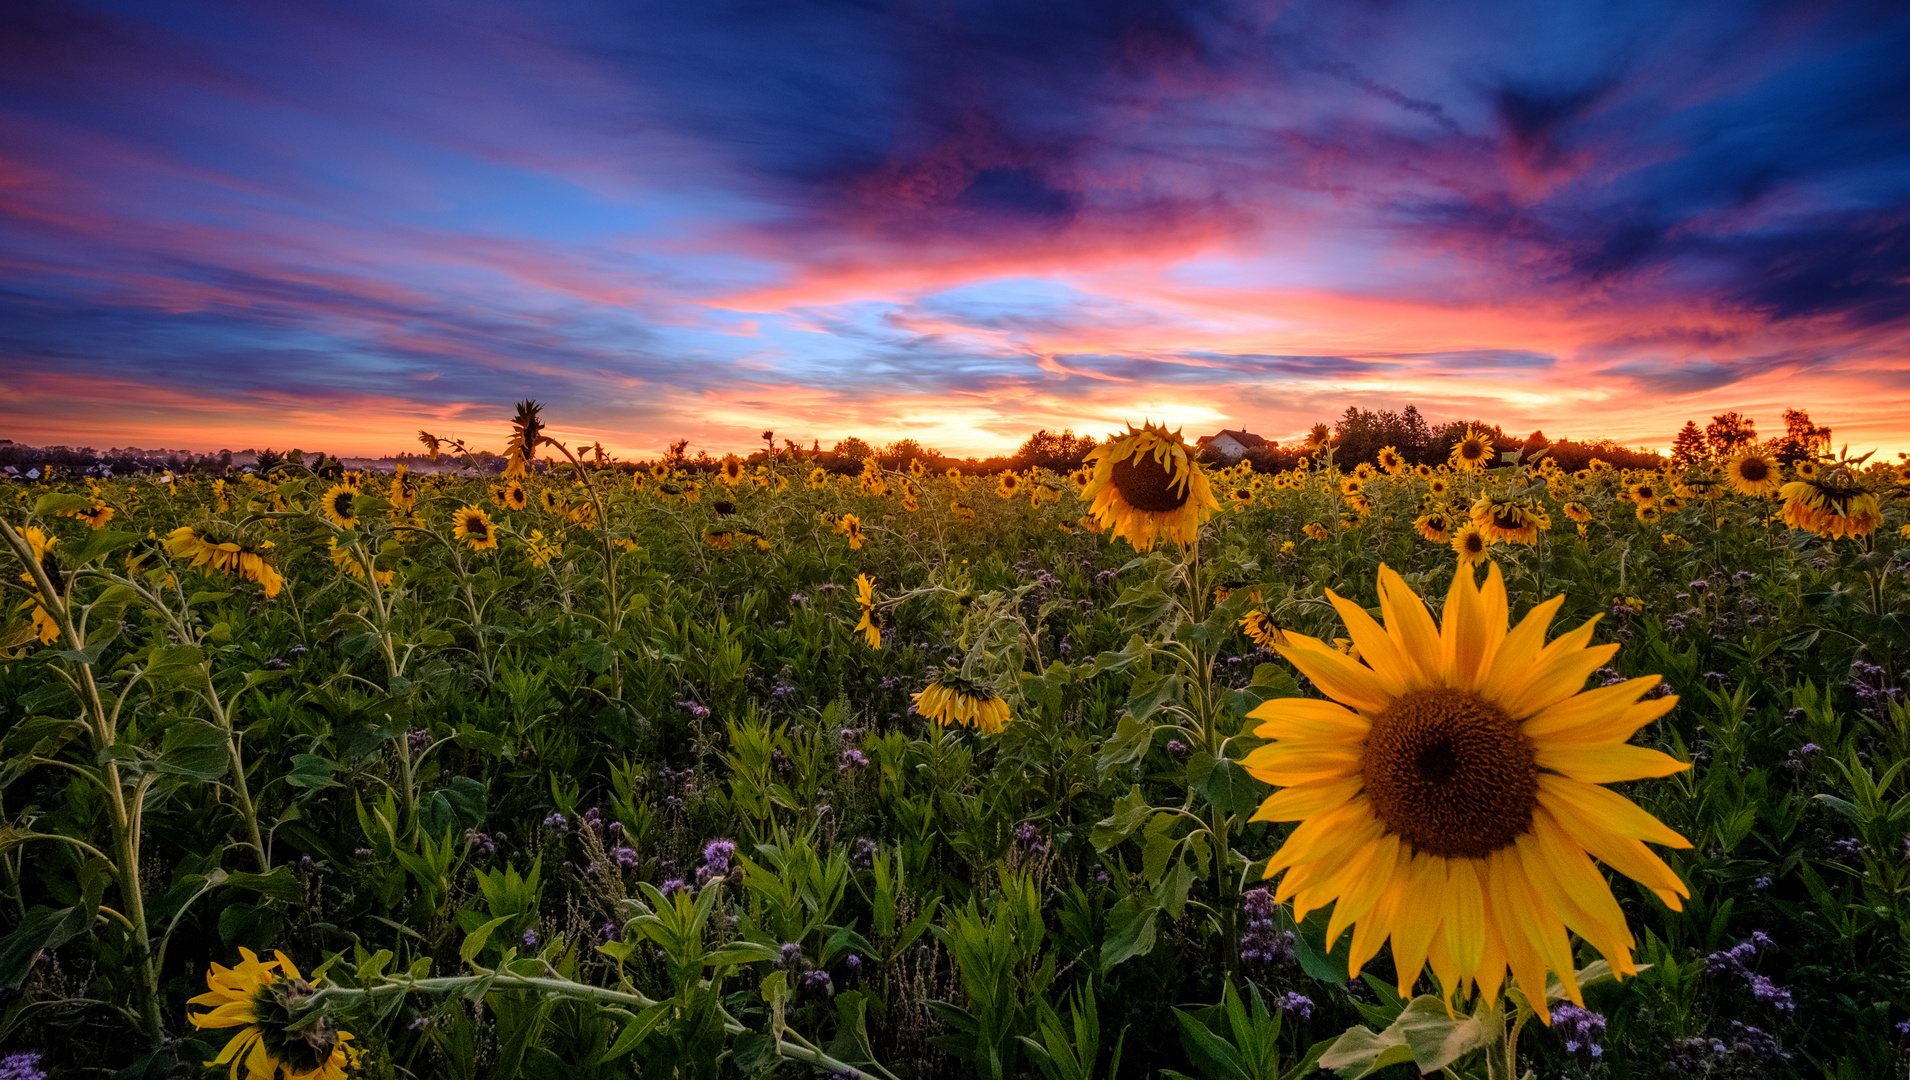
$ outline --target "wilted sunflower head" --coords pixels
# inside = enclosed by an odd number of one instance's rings
[[[234,1076],[243,1064],[251,1077],[284,1075],[305,1080],[337,1080],[356,1059],[351,1034],[340,1030],[328,1014],[312,1015],[312,1000],[319,992],[281,951],[273,961],[261,961],[250,950],[241,948],[242,962],[235,969],[212,964],[207,974],[208,992],[189,999],[189,1004],[211,1006],[211,1012],[189,1013],[188,1020],[198,1028],[242,1028],[208,1066],[231,1063]]]
[[[912,696],[916,711],[941,726],[957,725],[971,727],[987,734],[1000,733],[1011,718],[1006,702],[982,684],[953,673],[937,674],[924,690]]]
[[[712,510],[720,517],[730,516],[737,512],[737,504],[727,499],[716,499],[711,505]]]
[[[435,462],[439,460],[441,453],[441,442],[439,438],[430,432],[421,429],[418,434],[418,440],[424,447],[431,461]]]
[[[1813,468],[1810,478],[1804,478],[1800,466],[1800,479],[1783,485],[1780,493],[1784,500],[1783,514],[1787,525],[1831,538],[1868,536],[1882,524],[1881,504],[1877,496],[1863,487],[1856,472],[1846,464],[1834,463],[1828,466]]]
[[[512,444],[526,461],[535,459],[538,446],[545,426],[541,420],[541,405],[533,400],[518,402],[513,423]]]
[[[1464,435],[1452,447],[1450,459],[1453,466],[1470,471],[1482,470],[1489,463],[1493,450],[1493,441],[1489,433],[1469,427]]]
[[[355,528],[359,520],[355,512],[355,501],[358,491],[357,487],[344,483],[332,485],[321,498],[320,509],[324,516],[341,529]]]
[[[1113,435],[1089,452],[1088,461],[1094,464],[1094,477],[1084,496],[1091,499],[1090,511],[1103,528],[1129,540],[1138,550],[1149,550],[1163,537],[1184,545],[1194,543],[1203,517],[1219,509],[1204,471],[1194,460],[1179,431],[1170,433],[1164,427],[1145,422],[1142,429],[1129,428],[1125,435]]]
[[[702,534],[704,541],[714,548],[725,550],[732,548],[735,540],[735,531],[716,527],[709,527],[704,530]]]
[[[1589,509],[1584,503],[1576,501],[1568,501],[1562,505],[1562,512],[1573,522],[1581,524],[1588,522],[1591,518],[1591,513]]]
[[[1471,508],[1471,517],[1474,524],[1493,540],[1526,545],[1535,544],[1539,529],[1539,518],[1533,507],[1524,502],[1505,497],[1481,496]]]

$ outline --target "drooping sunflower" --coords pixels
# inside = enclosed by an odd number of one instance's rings
[[[1304,534],[1316,542],[1323,542],[1329,538],[1330,532],[1325,526],[1317,522],[1310,522],[1303,526]]]
[[[1509,498],[1483,495],[1473,505],[1470,512],[1472,522],[1493,540],[1524,545],[1535,544],[1541,528],[1550,526],[1544,514],[1535,504]]]
[[[1483,469],[1489,464],[1493,451],[1493,440],[1489,433],[1469,427],[1466,432],[1451,449],[1450,462],[1456,468],[1472,471]]]
[[[27,541],[32,557],[56,588],[65,580],[65,573],[52,549],[60,541],[37,526],[24,526],[20,531],[23,538]],[[43,605],[41,594],[31,573],[22,573],[19,578],[29,584],[30,595],[17,609],[31,608],[32,624],[42,644],[52,644],[61,634],[60,624]]]
[[[1414,528],[1426,541],[1437,544],[1449,543],[1452,537],[1453,519],[1444,510],[1435,508],[1416,518],[1414,522]]]
[[[912,484],[905,489],[902,500],[902,506],[908,512],[913,513],[919,511],[920,503],[916,490]]]
[[[1407,470],[1408,465],[1405,459],[1394,446],[1382,447],[1378,453],[1377,458],[1378,466],[1389,475],[1398,475]]]
[[[545,537],[541,530],[533,530],[526,542],[526,552],[534,566],[541,568],[546,566],[561,553],[561,536],[555,543]]]
[[[355,552],[349,547],[343,548],[338,546],[336,536],[329,536],[327,540],[329,558],[334,567],[359,580],[364,580],[366,576],[364,564]],[[374,571],[376,583],[381,587],[389,584],[395,578],[395,571]]]
[[[265,561],[264,553],[275,546],[270,540],[255,540],[235,532],[225,533],[227,527],[214,522],[212,534],[203,535],[190,526],[182,526],[169,533],[162,543],[166,552],[174,557],[189,559],[191,567],[204,567],[221,574],[236,575],[259,584],[268,598],[275,597],[283,586],[283,576]]]
[[[923,691],[911,695],[916,711],[941,726],[959,725],[974,728],[986,734],[1000,733],[1011,718],[1006,701],[978,683],[953,674],[942,674],[936,676]]]
[[[344,483],[334,485],[325,492],[320,501],[320,510],[331,522],[343,530],[355,527],[359,520],[355,512],[355,502],[358,492],[357,487]]]
[[[206,1012],[188,1012],[188,1019],[196,1028],[242,1028],[206,1067],[229,1064],[231,1078],[238,1080],[242,1066],[247,1080],[343,1080],[357,1058],[350,1032],[338,1030],[329,1016],[303,1017],[300,1009],[318,990],[303,978],[291,960],[279,951],[273,961],[261,961],[251,950],[241,947],[242,962],[235,969],[212,963],[207,974],[208,992],[189,999],[188,1004],[212,1007]]]
[[[702,533],[703,540],[711,547],[723,550],[731,549],[735,540],[735,530],[716,527],[706,527]]]
[[[496,532],[487,512],[480,507],[466,504],[453,514],[453,537],[464,542],[474,550],[491,550],[498,546]]]
[[[1138,550],[1149,551],[1162,537],[1183,545],[1195,542],[1202,519],[1219,509],[1203,469],[1195,462],[1179,431],[1169,433],[1164,427],[1145,422],[1142,430],[1129,427],[1126,435],[1112,435],[1089,452],[1087,460],[1094,465],[1094,477],[1083,497],[1090,499],[1090,513],[1097,519],[1099,529],[1127,539]]]
[[[1754,449],[1730,459],[1726,464],[1726,479],[1737,492],[1749,496],[1766,496],[1778,491],[1782,484],[1782,479],[1778,464],[1771,456]]]
[[[1568,501],[1563,504],[1561,508],[1566,517],[1575,523],[1582,524],[1589,522],[1591,518],[1591,511],[1584,503],[1577,501]]]
[[[736,530],[737,543],[754,546],[758,551],[769,551],[772,545],[768,538],[761,532],[753,528],[741,527]]]
[[[1476,523],[1469,520],[1463,523],[1452,533],[1450,544],[1458,557],[1461,568],[1474,566],[1486,559],[1492,540]]]
[[[1495,563],[1481,588],[1468,566],[1456,573],[1439,625],[1399,575],[1382,565],[1378,584],[1384,627],[1358,606],[1329,592],[1361,659],[1356,661],[1319,640],[1289,633],[1277,651],[1334,700],[1275,699],[1252,711],[1259,736],[1272,740],[1242,761],[1250,774],[1282,788],[1263,803],[1254,820],[1300,822],[1268,864],[1267,877],[1285,872],[1275,897],[1293,901],[1295,919],[1331,903],[1328,944],[1352,927],[1349,974],[1356,974],[1390,937],[1401,993],[1407,994],[1427,962],[1449,993],[1471,985],[1493,1000],[1511,973],[1546,1023],[1551,1021],[1540,991],[1552,972],[1581,1006],[1567,929],[1582,936],[1622,977],[1636,972],[1626,920],[1592,857],[1639,881],[1675,910],[1689,890],[1642,842],[1689,848],[1689,842],[1602,784],[1670,775],[1690,766],[1627,740],[1676,704],[1675,696],[1639,700],[1661,680],[1654,675],[1584,692],[1585,678],[1610,660],[1618,646],[1590,646],[1595,620],[1548,643],[1545,634],[1564,597],[1541,604],[1509,630],[1507,591]]]
[[[874,623],[873,618],[875,611],[874,580],[866,575],[858,574],[856,580],[859,621],[852,630],[863,635],[866,642],[873,649],[881,649],[881,631]]]
[[[1806,530],[1828,538],[1868,536],[1882,524],[1881,506],[1877,496],[1861,487],[1855,472],[1846,465],[1838,464],[1814,470],[1812,477],[1799,479],[1783,485],[1779,493],[1784,500],[1783,514],[1788,527]]]
[[[1273,649],[1283,638],[1283,632],[1266,612],[1256,610],[1250,612],[1239,621],[1239,625],[1247,637],[1262,648]]]

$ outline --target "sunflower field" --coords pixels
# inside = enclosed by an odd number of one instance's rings
[[[797,453],[637,466],[572,453],[527,404],[517,415],[506,474],[336,474],[282,461],[263,473],[50,479],[0,489],[0,932],[0,1069],[10,1076],[1015,1078],[1592,1077],[1901,1077],[1910,1063],[1910,586],[1910,470],[1858,459],[1783,460],[1755,451],[1677,471],[1578,470],[1468,434],[1443,465],[1339,461],[1324,434],[1292,471],[1202,467],[1178,434],[1148,425],[1103,441],[1079,472],[823,471]]]

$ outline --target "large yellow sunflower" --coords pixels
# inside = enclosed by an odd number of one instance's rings
[[[459,509],[453,516],[453,535],[455,539],[463,541],[474,550],[489,550],[498,547],[495,529],[486,511],[476,505],[468,505]]]
[[[355,527],[358,521],[355,511],[355,500],[359,490],[355,486],[339,482],[326,491],[321,500],[320,511],[339,528],[347,529]]]
[[[1472,471],[1480,470],[1489,464],[1493,451],[1493,440],[1489,433],[1470,427],[1451,449],[1450,462],[1454,467]]]
[[[858,574],[856,579],[857,599],[860,618],[853,630],[864,635],[865,640],[871,648],[879,650],[881,646],[881,631],[874,623],[873,619],[875,611],[874,580],[866,575]]]
[[[935,677],[924,690],[912,695],[916,711],[944,727],[954,724],[971,727],[988,734],[1000,733],[1011,717],[1007,704],[1002,698],[979,684],[955,675],[943,674]]]
[[[1400,990],[1407,994],[1427,962],[1449,994],[1472,986],[1494,999],[1510,971],[1549,1024],[1542,988],[1551,972],[1581,1006],[1568,929],[1605,956],[1619,976],[1636,973],[1626,920],[1592,857],[1641,882],[1674,910],[1689,890],[1641,841],[1688,848],[1685,839],[1603,784],[1670,775],[1690,766],[1626,740],[1674,706],[1675,696],[1639,700],[1661,680],[1655,675],[1583,692],[1586,677],[1613,658],[1617,645],[1589,646],[1595,620],[1548,643],[1545,634],[1564,597],[1540,604],[1509,630],[1505,586],[1495,563],[1481,588],[1465,566],[1455,576],[1439,625],[1399,575],[1382,565],[1378,589],[1385,627],[1357,605],[1328,592],[1346,625],[1359,661],[1316,639],[1289,633],[1277,650],[1333,700],[1278,698],[1253,710],[1259,736],[1272,740],[1243,759],[1250,774],[1283,788],[1264,801],[1254,820],[1300,822],[1268,864],[1267,876],[1284,873],[1276,898],[1293,900],[1295,919],[1331,903],[1328,943],[1353,928],[1349,973],[1355,975],[1390,937]]]
[[[243,960],[235,969],[212,963],[207,973],[208,992],[191,998],[188,1004],[212,1007],[208,1012],[187,1013],[190,1023],[199,1028],[242,1028],[206,1067],[230,1063],[229,1077],[239,1080],[242,1066],[247,1080],[342,1080],[358,1056],[349,1045],[354,1036],[338,1029],[327,1015],[302,1024],[297,1032],[287,1030],[295,1020],[309,1020],[299,1015],[300,1008],[317,991],[282,952],[275,952],[275,961],[261,961],[250,949],[240,948]]]
[[[1129,540],[1137,550],[1149,551],[1161,537],[1183,545],[1195,542],[1202,519],[1220,509],[1204,472],[1193,459],[1179,431],[1169,433],[1164,427],[1145,422],[1142,430],[1129,427],[1127,435],[1113,435],[1089,452],[1088,461],[1094,464],[1094,476],[1083,497],[1091,499],[1090,512],[1102,529]]]
[[[183,526],[170,532],[162,543],[167,553],[175,557],[189,559],[192,567],[205,567],[220,574],[235,575],[260,584],[267,598],[275,597],[283,586],[283,577],[264,560],[263,553],[273,548],[272,541],[256,541],[234,534],[224,539],[200,534],[190,526]]]
[[[1409,468],[1408,463],[1393,446],[1382,447],[1377,456],[1377,463],[1388,475],[1398,475],[1405,471]]]

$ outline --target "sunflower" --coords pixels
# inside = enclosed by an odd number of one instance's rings
[[[1202,518],[1219,509],[1203,469],[1194,461],[1180,433],[1146,422],[1141,430],[1130,427],[1126,435],[1112,436],[1089,452],[1088,459],[1094,466],[1094,477],[1084,496],[1091,499],[1090,512],[1097,520],[1097,528],[1125,538],[1138,550],[1149,551],[1161,537],[1183,545],[1195,542]]]
[[[1468,429],[1451,450],[1450,461],[1455,468],[1476,471],[1486,467],[1493,452],[1493,440],[1489,433],[1472,428]]]
[[[1074,469],[1069,475],[1069,479],[1078,497],[1084,497],[1087,490],[1093,479],[1093,470],[1085,467]]]
[[[86,522],[92,530],[98,530],[105,526],[115,515],[115,509],[102,500],[95,499],[90,507],[73,512],[73,516]]]
[[[958,467],[950,466],[945,473],[946,477],[955,485],[958,490],[965,491],[969,489],[969,480]]]
[[[1330,533],[1325,526],[1317,522],[1309,522],[1302,528],[1305,535],[1317,542],[1323,542],[1329,538]]]
[[[727,499],[717,499],[712,502],[711,509],[717,516],[722,517],[733,515],[737,512],[738,508],[735,503]]]
[[[912,513],[919,511],[920,505],[916,490],[911,486],[905,489],[902,500],[902,505],[905,510]]]
[[[526,542],[526,552],[533,565],[541,568],[546,566],[561,553],[561,539],[555,544],[540,531],[534,529]]]
[[[1566,517],[1575,523],[1583,524],[1591,520],[1591,513],[1589,509],[1584,503],[1576,501],[1568,501],[1563,504],[1561,508]]]
[[[1800,466],[1800,479],[1784,484],[1779,493],[1784,500],[1783,514],[1788,527],[1806,530],[1828,538],[1868,536],[1882,524],[1881,507],[1877,496],[1859,486],[1856,475],[1849,467],[1839,464],[1827,468],[1815,469],[1811,478],[1803,478]]]
[[[1738,493],[1750,496],[1764,496],[1777,492],[1783,482],[1777,462],[1768,455],[1758,450],[1752,450],[1728,460],[1726,464],[1726,479]]]
[[[350,484],[339,483],[327,490],[321,499],[320,508],[323,514],[337,526],[342,529],[349,529],[355,527],[359,520],[355,513],[355,500],[359,490]]]
[[[1248,638],[1263,648],[1272,649],[1283,640],[1283,631],[1276,626],[1271,617],[1265,611],[1251,611],[1239,621],[1239,626]]]
[[[226,539],[204,536],[189,526],[183,526],[170,532],[162,543],[166,552],[175,557],[189,559],[192,567],[204,567],[222,574],[234,574],[259,584],[268,598],[275,597],[283,586],[283,577],[264,560],[263,553],[274,546],[271,541],[252,542],[236,534]]]
[[[759,551],[769,551],[772,545],[766,536],[756,529],[743,527],[736,530],[736,536],[739,543],[752,545]]]
[[[858,574],[856,580],[859,620],[853,631],[863,634],[866,642],[873,649],[881,649],[881,631],[874,623],[873,618],[875,611],[874,580],[866,575]]]
[[[364,564],[352,549],[338,547],[336,536],[331,536],[327,538],[328,548],[328,555],[334,567],[362,581],[366,576]],[[381,587],[389,584],[395,576],[395,571],[374,571],[376,583]]]
[[[646,486],[646,474],[640,470],[632,472],[630,490],[634,493],[642,492]]]
[[[1595,620],[1546,644],[1545,632],[1564,597],[1541,604],[1508,630],[1506,589],[1496,563],[1480,588],[1468,567],[1456,573],[1438,626],[1418,595],[1388,567],[1380,568],[1379,592],[1385,627],[1356,605],[1328,591],[1362,660],[1355,662],[1319,640],[1290,633],[1277,651],[1334,700],[1274,699],[1250,712],[1268,743],[1242,761],[1252,775],[1283,788],[1264,801],[1254,820],[1300,822],[1268,864],[1267,877],[1285,872],[1275,897],[1294,901],[1294,919],[1332,903],[1328,944],[1353,927],[1349,974],[1356,974],[1390,936],[1400,992],[1407,995],[1426,963],[1449,993],[1471,985],[1493,1000],[1511,973],[1547,1024],[1543,987],[1550,971],[1582,1007],[1568,928],[1603,955],[1619,977],[1636,973],[1626,920],[1592,856],[1645,885],[1674,910],[1689,890],[1641,841],[1686,848],[1690,843],[1603,784],[1670,775],[1690,767],[1660,752],[1626,744],[1633,733],[1670,710],[1677,698],[1639,699],[1661,681],[1655,674],[1584,692],[1586,676],[1610,661],[1618,645],[1590,646]]]
[[[1655,505],[1664,495],[1662,488],[1655,482],[1649,479],[1641,479],[1628,482],[1624,490],[1624,497],[1642,507]]]
[[[829,475],[826,469],[818,466],[811,469],[806,480],[807,486],[813,490],[821,490],[827,486]]]
[[[1428,480],[1427,489],[1427,495],[1437,499],[1444,499],[1451,491],[1450,482],[1442,476],[1435,475]]]
[[[1236,511],[1244,510],[1250,507],[1255,499],[1255,493],[1251,487],[1235,486],[1228,491],[1228,499]]]
[[[971,727],[988,734],[1000,733],[1011,718],[1006,701],[979,684],[955,675],[943,674],[935,677],[924,690],[912,695],[916,711],[944,727],[954,724]]]
[[[318,989],[304,980],[292,961],[279,951],[274,961],[261,961],[251,950],[241,947],[242,962],[235,969],[212,963],[207,974],[208,992],[191,998],[187,1004],[211,1006],[210,1012],[188,1013],[188,1020],[197,1028],[243,1028],[206,1067],[230,1063],[230,1077],[237,1080],[243,1065],[247,1080],[342,1080],[358,1056],[349,1045],[353,1035],[337,1029],[328,1015],[313,1019],[301,1015],[302,1008]],[[298,1031],[289,1030],[298,1021]]]
[[[1003,499],[1011,499],[1019,493],[1021,486],[1020,477],[1014,472],[1010,470],[1004,472],[999,479],[996,489],[996,494]]]
[[[1377,456],[1377,465],[1389,475],[1398,475],[1408,469],[1408,464],[1395,447],[1389,446],[1381,448]]]
[[[957,503],[952,506],[953,512],[965,522],[973,522],[976,518],[976,512],[974,508],[966,504]]]
[[[712,547],[723,550],[732,549],[736,535],[733,530],[710,527],[703,530],[702,535],[703,540]]]
[[[847,538],[851,550],[859,550],[863,543],[863,534],[859,519],[855,514],[844,514],[834,520],[833,528],[836,533]]]
[[[1663,533],[1660,541],[1673,550],[1680,551],[1688,551],[1691,546],[1690,541],[1676,533]]]
[[[463,541],[474,550],[488,550],[497,548],[497,539],[494,527],[486,511],[476,505],[468,505],[459,509],[453,516],[453,537]]]
[[[1325,423],[1317,423],[1309,429],[1307,437],[1307,449],[1311,452],[1317,452],[1328,445],[1332,440],[1331,431]]]
[[[1434,509],[1414,519],[1414,528],[1426,541],[1438,544],[1445,544],[1451,540],[1453,525],[1452,517],[1442,509]]]
[[[1413,467],[1413,474],[1423,480],[1431,480],[1436,474],[1432,466],[1425,464],[1420,464]]]
[[[1362,493],[1364,486],[1365,480],[1356,474],[1344,476],[1340,482],[1340,491],[1343,496],[1356,496]]]
[[[1534,504],[1511,499],[1482,496],[1473,504],[1470,513],[1471,519],[1487,536],[1496,541],[1526,545],[1535,544],[1540,529],[1549,527],[1549,518]]]
[[[39,564],[49,580],[57,584],[64,580],[64,572],[51,550],[59,541],[37,526],[23,526],[21,533],[28,543],[35,563]],[[42,644],[51,644],[58,639],[61,632],[59,623],[43,605],[41,593],[34,587],[27,599],[18,605],[19,609],[31,608],[31,622]],[[20,578],[32,587],[35,583],[31,573],[21,573]]]
[[[507,509],[522,511],[530,505],[528,495],[521,485],[514,481],[502,488],[498,498],[500,505]],[[551,509],[549,505],[553,498],[552,494],[546,489],[540,493],[547,510]]]
[[[1492,540],[1476,523],[1468,520],[1464,522],[1452,533],[1450,544],[1457,555],[1461,566],[1468,567],[1485,560]]]
[[[693,503],[699,502],[702,490],[702,482],[695,480],[688,480],[682,486],[681,494],[684,501]]]
[[[1662,509],[1655,503],[1641,503],[1636,507],[1635,514],[1638,521],[1646,523],[1656,523],[1662,518]]]
[[[724,457],[718,471],[718,479],[727,486],[734,487],[742,482],[745,474],[743,464],[735,455],[731,454]]]
[[[543,513],[560,516],[567,512],[568,507],[564,500],[556,492],[553,488],[545,487],[539,489],[538,504]]]

